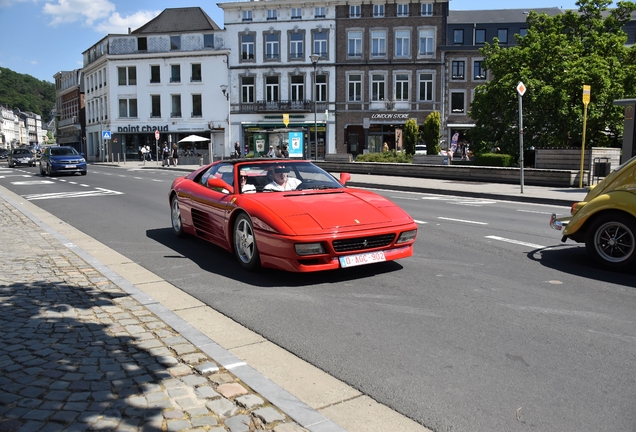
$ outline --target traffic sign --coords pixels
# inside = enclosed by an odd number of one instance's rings
[[[582,98],[585,105],[589,104],[590,100],[591,88],[592,87],[588,85],[584,85],[583,88],[583,96]]]
[[[526,90],[526,88],[523,82],[520,81],[518,84],[516,89],[520,96],[523,96]]]
[[[156,131],[155,132],[155,139],[158,140],[159,140],[160,134],[158,130]]]
[[[111,131],[107,130],[103,131],[102,132],[102,139],[106,140],[110,140],[111,138]]]

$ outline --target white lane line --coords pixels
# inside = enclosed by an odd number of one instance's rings
[[[516,211],[520,212],[529,213],[537,214],[550,215],[553,213],[551,212],[545,212],[537,211],[525,210],[517,209]]]
[[[526,246],[539,249],[544,249],[547,247],[545,246],[531,243],[519,241],[517,240],[509,239],[497,236],[484,236],[487,238],[500,241],[519,245]]]
[[[455,222],[459,222],[473,224],[484,225],[488,225],[488,223],[475,221],[466,220],[450,218],[442,217],[438,217],[438,219],[443,220],[451,221]]]
[[[96,196],[119,195],[123,194],[123,192],[112,191],[107,189],[97,188],[93,191],[77,192],[62,192],[54,193],[38,194],[24,195],[24,198],[30,201],[35,200],[51,199],[74,198]]]
[[[414,220],[414,222],[416,222],[418,224],[426,224],[429,222],[424,221]]]

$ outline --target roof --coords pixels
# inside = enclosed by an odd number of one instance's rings
[[[221,30],[219,26],[199,7],[185,7],[183,8],[169,8],[165,9],[156,17],[147,23],[132,32],[132,34],[147,34],[206,31],[214,31]]]
[[[472,10],[466,11],[450,10],[447,22],[450,24],[456,24],[477,23],[481,24],[496,23],[505,23],[526,22],[528,13],[531,10],[539,14],[544,13],[550,16],[553,16],[565,13],[565,10],[555,7],[550,8],[537,8],[515,9],[483,10]]]

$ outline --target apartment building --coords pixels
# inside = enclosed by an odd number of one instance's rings
[[[343,2],[336,7],[336,32],[339,43],[336,58],[337,87],[336,92],[336,147],[338,153],[350,153],[354,155],[370,152],[380,152],[385,142],[392,149],[402,150],[402,128],[407,119],[415,119],[420,126],[432,111],[443,111],[443,97],[444,77],[443,60],[437,46],[445,44],[448,9],[448,1],[422,2],[397,1],[393,2],[371,0]]]
[[[0,105],[0,148],[9,149],[28,144],[27,143],[25,134],[23,141],[20,131],[24,131],[24,121],[11,109],[8,106]]]
[[[232,135],[241,145],[243,154],[265,155],[271,147],[288,148],[291,157],[316,158],[322,159],[326,153],[336,153],[334,115],[336,95],[335,57],[336,53],[335,8],[336,1],[317,1],[307,2],[302,0],[276,1],[258,1],[217,3],[223,9],[229,56],[229,102],[231,109]]]
[[[158,152],[157,143],[178,143],[183,154],[191,154],[207,161],[214,153],[229,155],[230,149],[227,105],[221,90],[221,85],[227,85],[227,62],[229,51],[225,49],[225,32],[199,7],[166,9],[142,27],[123,35],[108,35],[84,52],[83,80],[85,89],[87,154],[88,160],[123,159],[138,159],[141,146],[147,145],[152,149],[153,160]],[[210,139],[204,143],[178,142],[191,133]],[[155,132],[159,132],[159,140],[155,140]]]
[[[86,142],[83,127],[85,123],[84,114],[84,89],[81,69],[76,69],[72,71],[61,71],[54,75],[56,90],[56,101],[55,112],[57,120],[56,135],[56,140],[57,144],[62,145],[71,146],[81,153],[87,154]]]

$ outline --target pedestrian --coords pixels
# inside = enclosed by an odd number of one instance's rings
[[[280,146],[281,145],[277,145],[276,148],[275,154],[276,158],[282,158],[283,156]]]
[[[269,148],[269,152],[267,153],[267,157],[273,158],[276,157],[276,154],[274,149],[272,145],[270,145]]]
[[[162,155],[162,166],[170,166],[170,159],[171,153],[170,148],[165,140],[163,144]]]
[[[240,158],[241,156],[241,150],[240,146],[239,141],[236,141],[235,144],[235,154],[237,158]]]
[[[283,158],[289,158],[289,156],[288,145],[286,144],[283,146],[282,153]]]
[[[388,152],[389,148],[388,144],[386,143],[388,142],[384,142],[382,149],[383,154],[384,153]]]
[[[146,144],[144,147],[145,160],[152,161],[152,154],[149,145]]]
[[[177,166],[178,164],[179,155],[178,150],[178,146],[175,144],[173,144],[172,153],[172,162],[174,166]]]

